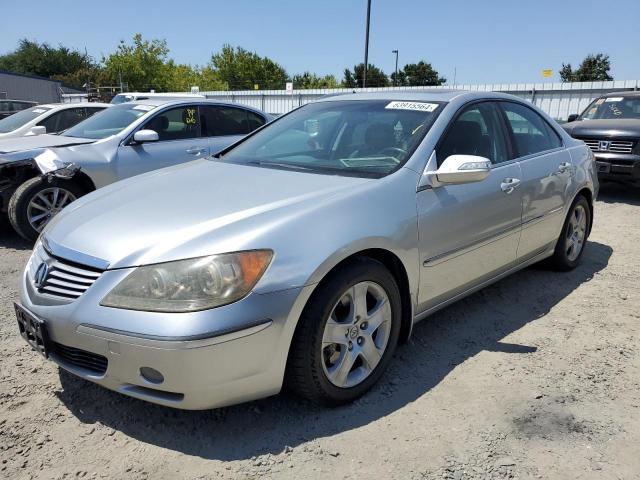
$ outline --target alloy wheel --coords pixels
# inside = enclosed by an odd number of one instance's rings
[[[48,222],[67,205],[76,200],[76,196],[66,189],[59,187],[51,187],[38,191],[30,201],[27,207],[27,216],[29,223],[35,231],[41,232]]]
[[[587,217],[586,212],[583,206],[578,204],[575,207],[570,217],[566,234],[565,245],[565,249],[568,260],[572,262],[578,258],[583,248],[586,235],[587,223]]]
[[[390,337],[392,317],[391,308],[388,295],[381,286],[373,282],[360,282],[346,290],[331,311],[324,328],[322,343],[322,366],[328,380],[334,385],[341,388],[352,388],[364,381],[374,370],[380,361],[386,349]]]

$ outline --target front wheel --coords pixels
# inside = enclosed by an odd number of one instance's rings
[[[49,181],[46,177],[36,177],[28,180],[18,187],[10,199],[8,207],[8,214],[11,225],[17,233],[27,240],[34,241],[49,221],[61,210],[84,193],[79,186],[71,182],[55,178]]]
[[[585,247],[589,231],[589,227],[591,222],[591,211],[588,202],[584,196],[580,195],[575,200],[570,209],[555,248],[554,254],[550,259],[551,265],[558,270],[565,271],[571,270],[577,267],[581,260]]]
[[[401,301],[398,286],[392,274],[379,262],[366,258],[357,258],[324,280],[312,296],[301,317],[293,339],[287,369],[287,383],[297,393],[315,403],[327,405],[339,405],[353,401],[365,393],[379,380],[390,361],[397,344],[400,330]]]

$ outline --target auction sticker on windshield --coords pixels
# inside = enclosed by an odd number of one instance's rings
[[[394,101],[386,105],[385,109],[394,109],[409,110],[429,112],[433,112],[438,106],[438,104],[432,103],[418,102],[398,101]]]
[[[136,105],[136,106],[132,108],[136,110],[148,111],[152,110],[154,108],[153,106],[145,105]]]

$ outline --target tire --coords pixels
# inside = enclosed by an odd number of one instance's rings
[[[555,248],[554,254],[549,260],[550,266],[556,270],[561,271],[569,271],[577,267],[580,263],[583,255],[587,240],[591,223],[591,212],[589,204],[587,200],[584,196],[578,195],[574,201],[569,210]],[[573,247],[570,246],[570,238],[577,238],[579,242],[574,242]]]
[[[39,176],[30,179],[21,184],[11,196],[8,207],[8,215],[11,225],[18,234],[29,241],[35,241],[46,224],[61,209],[85,193],[80,186],[70,181],[54,178],[49,181],[46,177]],[[37,198],[39,193],[53,201],[55,190],[59,190],[52,208],[47,208],[46,204]],[[32,223],[30,219],[30,212],[43,212],[36,214],[45,216]],[[39,208],[29,206],[34,199]],[[32,213],[34,219],[36,215]]]
[[[309,300],[302,314],[295,332],[290,350],[285,378],[287,386],[300,396],[320,405],[337,406],[351,402],[363,395],[380,379],[391,360],[398,342],[401,324],[401,298],[398,286],[392,274],[380,262],[364,257],[357,257],[322,281]],[[366,299],[359,307],[351,300],[355,296]],[[338,343],[326,343],[329,338],[338,339]],[[355,358],[350,369],[347,365]],[[364,315],[356,314],[365,311]]]

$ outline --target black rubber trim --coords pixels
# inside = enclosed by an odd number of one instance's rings
[[[81,326],[116,334],[125,336],[151,340],[176,342],[183,341],[189,341],[209,339],[233,333],[259,326],[270,324],[274,321],[270,319],[262,319],[256,321],[250,322],[237,327],[231,327],[213,332],[208,332],[200,334],[185,336],[162,336],[137,333],[90,324],[82,323]]]

